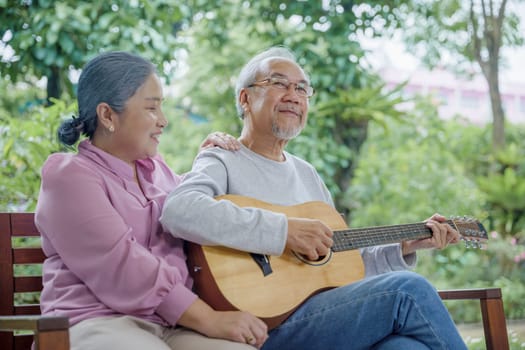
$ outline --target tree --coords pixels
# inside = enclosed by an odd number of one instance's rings
[[[516,14],[509,11],[507,0],[496,1],[492,0],[447,0],[443,1],[431,0],[411,1],[408,6],[401,6],[396,9],[396,16],[400,17],[396,27],[403,29],[403,36],[410,48],[417,53],[429,67],[434,67],[439,64],[445,64],[456,71],[464,74],[470,72],[472,64],[477,64],[487,82],[489,90],[493,121],[492,137],[493,149],[496,153],[505,148],[505,117],[500,92],[499,69],[502,62],[501,51],[502,46],[514,46],[523,44],[523,37],[519,29],[520,20]]]
[[[388,8],[383,6],[367,7],[366,11],[355,12],[358,1],[294,2],[285,2],[273,0],[247,1],[225,1],[219,6],[196,0],[189,6],[194,12],[189,18],[193,19],[187,30],[178,34],[186,45],[185,58],[178,61],[188,65],[186,75],[174,84],[180,103],[187,110],[219,125],[221,129],[236,132],[241,124],[234,110],[233,82],[243,64],[254,54],[272,45],[285,45],[294,51],[309,74],[317,92],[311,103],[309,126],[302,135],[289,144],[288,149],[313,163],[320,172],[331,190],[339,210],[348,212],[348,205],[342,200],[350,183],[362,143],[366,140],[368,124],[371,120],[382,123],[389,118],[403,118],[403,114],[394,107],[402,101],[399,90],[386,92],[381,81],[371,70],[366,60],[366,55],[357,40],[355,32],[367,30],[375,32],[371,24],[376,17],[387,16]]]
[[[4,54],[1,58],[0,72],[3,77],[7,76],[14,82],[47,77],[47,99],[61,97],[62,92],[74,92],[68,76],[71,69],[79,69],[93,56],[102,51],[115,50],[125,50],[139,53],[158,63],[170,62],[173,58],[176,42],[175,34],[184,9],[166,0],[146,0],[100,2],[69,0],[62,1],[42,0],[37,1],[26,0],[22,1],[0,1],[0,47],[9,47],[14,51],[13,55],[7,56],[8,50],[3,50]]]

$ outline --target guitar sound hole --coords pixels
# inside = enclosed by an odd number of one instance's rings
[[[325,259],[326,255],[322,255],[324,256],[320,256],[315,260],[312,261],[318,262],[321,261]]]
[[[297,252],[292,251],[292,254],[298,259],[304,263],[313,266],[321,266],[325,264],[331,260],[332,254],[333,253],[330,249],[330,253],[327,258],[327,256],[319,256],[317,260],[312,260],[308,259],[305,255],[296,253]]]
[[[300,254],[301,258],[301,260],[306,261],[313,262],[317,262],[321,261],[325,259],[326,255],[320,256],[318,256],[318,258],[313,260],[308,258],[306,255]]]

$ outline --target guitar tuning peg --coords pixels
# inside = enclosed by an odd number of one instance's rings
[[[478,244],[478,249],[483,250],[484,250],[488,249],[488,246],[486,242],[484,241],[479,241]]]
[[[472,218],[468,217],[470,216],[463,215],[463,217],[462,217],[465,222],[470,223],[472,222]]]
[[[467,249],[475,249],[476,247],[476,243],[477,245],[476,241],[470,239],[466,239],[465,241],[465,245]]]
[[[468,248],[484,250],[487,248],[487,245],[483,242],[476,240],[466,240],[465,244],[467,249]]]

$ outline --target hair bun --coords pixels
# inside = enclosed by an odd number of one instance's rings
[[[83,121],[82,121],[74,115],[72,115],[70,122],[71,127],[81,132],[83,131],[84,125]]]
[[[61,125],[58,130],[57,135],[60,141],[67,145],[72,145],[77,142],[84,127],[84,123],[74,115],[69,119],[64,121]]]

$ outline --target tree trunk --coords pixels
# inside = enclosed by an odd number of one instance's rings
[[[349,147],[354,155],[358,155],[362,146],[366,140],[368,135],[368,120],[340,122],[338,128],[339,132],[335,131],[334,138]],[[351,158],[347,167],[340,167],[334,176],[337,184],[340,190],[339,195],[334,196],[334,203],[336,208],[340,209],[341,213],[347,218],[349,218],[350,212],[347,203],[344,203],[344,198],[354,174],[356,165],[356,157],[351,157]]]
[[[57,66],[54,66],[50,67],[50,72],[47,76],[47,106],[52,105],[51,98],[56,98],[56,99],[60,98],[61,93],[60,82],[60,70]]]
[[[499,56],[502,43],[502,35],[503,25],[507,0],[502,0],[499,8],[495,12],[493,0],[488,0],[488,4],[483,0],[481,1],[482,17],[482,29],[479,25],[479,20],[474,11],[474,0],[470,0],[470,22],[472,26],[472,35],[474,54],[476,60],[480,66],[484,76],[488,83],[493,121],[493,130],[492,135],[493,149],[494,153],[503,150],[505,146],[505,118],[499,88]],[[486,50],[487,57],[481,53]],[[478,36],[480,32],[484,33],[482,37]]]
[[[499,77],[497,63],[495,67],[491,67],[489,73],[486,77],[488,83],[493,121],[492,138],[493,146],[493,150],[497,152],[503,150],[505,146],[505,117],[499,87]]]

